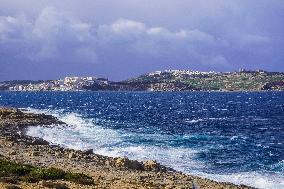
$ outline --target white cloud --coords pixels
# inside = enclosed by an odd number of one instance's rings
[[[214,53],[216,44],[219,48],[218,41],[214,36],[196,29],[180,29],[176,31],[171,31],[167,28],[157,26],[151,27],[141,22],[125,19],[119,19],[110,24],[99,25],[97,29],[89,23],[84,22],[65,13],[59,11],[52,7],[46,7],[34,21],[28,21],[25,19],[14,17],[7,17],[1,18],[0,25],[0,35],[2,39],[13,40],[15,35],[25,43],[25,48],[30,50],[25,53],[27,58],[33,61],[40,62],[45,60],[57,62],[55,61],[91,62],[99,62],[100,58],[97,53],[112,57],[117,55],[116,51],[121,52],[120,56],[126,56],[130,58],[135,57],[138,55],[144,56],[166,58],[164,57],[181,56],[190,59],[194,58],[197,62],[204,62],[203,59],[197,57],[204,57],[204,48],[209,49],[210,56],[217,56],[219,52]],[[13,54],[16,52],[10,52]]]
[[[190,51],[195,51],[195,47],[199,48],[203,45],[208,46],[216,45],[217,41],[214,36],[196,29],[192,30],[188,29],[182,29],[175,31],[170,31],[169,29],[162,27],[150,27],[143,23],[135,21],[124,19],[120,19],[110,24],[99,26],[97,31],[98,35],[98,41],[99,41],[106,46],[115,48],[116,44],[117,45],[129,52],[136,53],[145,53],[147,56],[151,55],[160,56],[166,53],[170,56],[178,53],[190,55]]]
[[[237,67],[244,62],[248,61],[253,62],[264,61],[263,57],[266,56],[266,60],[273,55],[275,62],[279,63],[283,58],[276,49],[282,49],[283,43],[278,34],[281,28],[272,34],[263,28],[268,28],[267,21],[263,15],[270,15],[266,13],[254,12],[255,16],[251,13],[252,9],[247,7],[246,3],[240,3],[233,1],[226,2],[219,0],[198,2],[192,0],[176,2],[167,0],[162,3],[164,14],[162,15],[150,5],[143,4],[145,9],[141,10],[141,6],[128,7],[129,3],[115,3],[122,12],[107,7],[97,8],[100,13],[85,7],[88,14],[84,12],[75,12],[73,8],[69,9],[60,5],[54,7],[44,5],[49,3],[44,3],[43,9],[35,11],[31,14],[4,14],[7,16],[0,16],[0,50],[2,62],[23,62],[31,62],[54,65],[58,62],[68,64],[97,63],[107,71],[115,65],[124,65],[128,68],[130,64],[134,65],[135,72],[141,73],[140,69],[145,65],[150,69],[152,65],[161,65],[152,69],[180,68],[212,69]],[[110,10],[114,14],[106,14]],[[133,12],[127,12],[132,7]],[[173,9],[170,5],[174,6],[177,10]],[[153,8],[152,12],[147,8]]]
[[[85,22],[64,12],[59,11],[53,7],[47,7],[42,10],[38,17],[34,20],[28,20],[25,16],[15,17],[0,17],[0,35],[1,43],[19,43],[19,47],[17,52],[11,50],[11,54],[19,53],[20,49],[26,49],[21,54],[31,60],[39,62],[46,60],[71,62],[100,62],[101,55],[112,57],[115,56],[125,56],[131,59],[135,58],[137,55],[162,58],[171,59],[174,57],[181,57],[195,62],[189,64],[195,64],[223,66],[227,66],[230,64],[222,50],[237,43],[236,47],[240,46],[243,48],[254,45],[266,44],[270,42],[269,38],[264,36],[240,33],[238,36],[236,31],[233,36],[218,38],[213,35],[197,29],[182,28],[177,30],[171,30],[165,27],[157,26],[149,26],[142,22],[126,19],[119,19],[109,24],[99,25],[96,27],[90,23]]]
[[[32,25],[31,23],[27,21],[27,19],[23,16],[21,16],[17,18],[9,16],[5,17],[6,16],[0,16],[0,42],[9,42],[14,41],[25,38],[27,37],[31,29]]]
[[[60,37],[68,35],[73,40],[77,40],[78,42],[82,41],[82,42],[87,40],[91,37],[90,32],[90,28],[92,27],[88,24],[63,13],[64,12],[58,12],[55,8],[51,7],[48,7],[44,9],[43,10],[35,22],[33,32],[37,37],[42,38],[56,37]]]
[[[216,42],[216,41],[215,37],[209,34],[196,29],[192,30],[191,30],[187,32],[187,34],[189,41],[196,42],[203,42],[207,43]]]
[[[0,17],[0,44],[5,42],[5,45],[21,46],[26,51],[23,53],[29,60],[39,62],[48,59],[56,61],[80,61],[83,59],[86,63],[96,61],[94,54],[95,54],[93,41],[94,37],[91,31],[91,25],[57,10],[52,7],[44,8],[37,19],[29,21],[23,16],[19,17]],[[17,48],[15,46],[15,50],[11,49],[11,55],[16,55],[20,52],[16,52]],[[90,53],[88,56],[86,52]]]
[[[252,0],[248,1],[238,0],[180,0],[176,1],[170,0],[108,0],[86,0],[82,1],[70,0],[51,1],[39,0],[0,0],[0,71],[5,70],[6,79],[11,79],[15,75],[21,75],[22,70],[31,70],[35,78],[41,78],[43,73],[42,67],[49,68],[48,77],[53,78],[60,74],[76,73],[80,68],[83,75],[92,69],[94,74],[99,73],[103,76],[107,75],[113,78],[122,79],[142,73],[158,69],[181,68],[204,70],[209,69],[226,71],[245,66],[249,69],[259,69],[276,70],[283,67],[284,58],[283,53],[284,42],[283,38],[284,28],[282,22],[284,15],[284,0],[269,1],[265,0]],[[62,70],[54,70],[55,65],[60,65]],[[101,64],[94,67],[95,62]],[[15,74],[16,67],[19,71]],[[41,68],[36,69],[35,65]],[[0,76],[0,80],[4,78]]]
[[[92,54],[96,53],[92,51],[92,43],[93,37],[91,33],[91,25],[80,20],[74,18],[62,12],[58,12],[57,10],[52,7],[48,7],[43,10],[35,22],[34,27],[32,32],[37,39],[40,44],[40,50],[35,56],[35,58],[46,58],[50,57],[53,58],[55,57],[61,59],[61,56],[67,60],[71,57],[80,60],[81,56],[75,57],[71,55],[77,55],[76,51],[81,51],[85,52],[86,50]],[[93,61],[90,57],[89,61]],[[86,60],[86,57],[83,58]]]
[[[138,22],[130,20],[124,19],[120,19],[116,21],[109,26],[105,26],[108,27],[110,27],[114,33],[121,34],[125,34],[125,33],[129,34],[130,33],[139,34],[145,31],[146,29],[146,28],[145,24]]]

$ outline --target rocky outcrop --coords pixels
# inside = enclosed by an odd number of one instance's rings
[[[164,171],[165,169],[165,167],[160,165],[160,164],[153,160],[146,160],[148,161],[144,161],[143,164],[144,170],[149,171],[156,171],[154,172]]]
[[[141,163],[135,160],[130,160],[127,158],[115,158],[114,161],[114,166],[120,168],[125,168],[135,170],[143,170],[143,167]]]
[[[18,109],[14,108],[0,108],[0,126],[3,127],[11,125],[9,126],[19,126],[17,127],[26,126],[45,125],[64,124],[63,122],[54,117],[50,115],[40,114],[28,113],[24,113]]]
[[[25,136],[25,131],[28,126],[34,126],[38,125],[47,126],[53,126],[55,125],[66,124],[51,115],[39,114],[29,113],[25,113],[18,109],[14,108],[0,108],[0,134],[6,138],[8,140],[16,142],[21,142],[25,143],[29,145],[47,145],[50,143],[40,138],[31,137],[26,135]]]

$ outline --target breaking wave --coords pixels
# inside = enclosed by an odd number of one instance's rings
[[[268,189],[284,189],[284,176],[280,174],[254,172],[240,172],[228,174],[216,173],[208,173],[204,170],[209,169],[205,163],[198,159],[198,154],[201,150],[206,151],[206,149],[199,149],[177,146],[173,146],[168,143],[171,141],[178,140],[180,136],[161,134],[149,134],[126,132],[122,130],[117,130],[106,128],[96,124],[94,119],[87,118],[83,118],[80,114],[71,112],[66,113],[64,110],[51,110],[47,109],[43,110],[29,108],[24,110],[29,112],[50,114],[58,118],[68,124],[68,126],[64,126],[44,127],[40,126],[34,127],[29,127],[27,134],[34,137],[40,137],[54,144],[60,145],[64,147],[81,150],[86,149],[93,149],[94,153],[114,157],[125,156],[131,159],[143,160],[150,159],[154,159],[163,164],[183,172],[210,179],[217,181],[234,183],[239,185],[243,184],[259,188]],[[196,119],[198,120],[187,120],[191,123],[199,122],[204,120]],[[236,140],[238,136],[234,136],[229,140]],[[181,138],[191,137],[186,135]]]

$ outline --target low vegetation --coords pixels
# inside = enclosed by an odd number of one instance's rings
[[[284,90],[284,73],[276,72],[243,71],[241,72],[219,73],[198,74],[194,75],[190,75],[182,73],[182,71],[177,71],[175,72],[163,72],[156,74],[145,74],[136,78],[131,79],[126,81],[128,83],[182,83],[191,86],[191,90],[202,91],[250,91],[273,90]]]
[[[39,181],[54,180],[61,180],[70,181],[78,184],[89,185],[93,185],[94,183],[93,179],[90,177],[86,175],[80,173],[76,173],[66,172],[60,169],[54,168],[42,168],[36,167],[29,165],[20,164],[8,161],[3,158],[0,157],[0,181],[4,182],[13,183],[13,184],[18,182],[16,181],[21,181],[25,182],[34,183]]]

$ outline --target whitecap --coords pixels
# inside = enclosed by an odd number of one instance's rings
[[[234,136],[230,138],[230,140],[234,140],[238,138],[238,136]]]
[[[197,123],[203,121],[203,119],[195,119],[189,120],[191,119],[186,119],[185,122],[188,123]]]
[[[204,178],[208,178],[216,181],[223,182],[228,182],[233,183],[239,185],[243,184],[261,189],[283,189],[284,187],[284,176],[282,175],[270,173],[249,172],[239,172],[241,173],[227,174],[215,174],[197,173],[196,175],[200,176]]]

